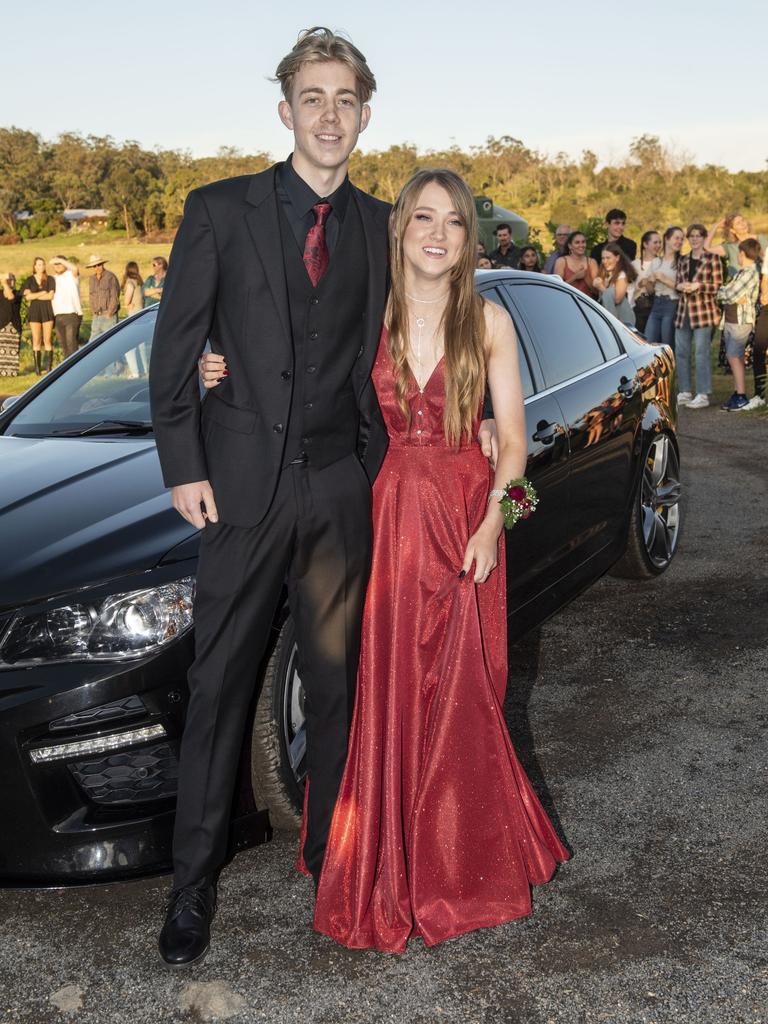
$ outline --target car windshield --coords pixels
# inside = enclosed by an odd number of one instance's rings
[[[94,344],[69,368],[20,410],[5,430],[6,434],[32,436],[56,436],[119,433],[146,435],[151,433],[148,376],[153,334],[156,318],[155,314],[146,314],[128,322],[103,342]]]

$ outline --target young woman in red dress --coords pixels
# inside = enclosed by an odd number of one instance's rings
[[[390,223],[391,292],[373,378],[389,438],[388,452],[373,487],[373,557],[363,622],[357,695],[347,762],[338,797],[317,894],[313,927],[347,947],[402,952],[411,936],[431,945],[475,929],[499,924],[531,913],[531,885],[546,882],[568,856],[515,755],[502,712],[507,676],[506,593],[502,511],[498,500],[507,482],[524,474],[527,449],[516,336],[509,315],[474,292],[476,217],[473,195],[460,177],[449,171],[420,171],[406,185],[395,203]],[[493,476],[476,441],[486,383],[490,388],[500,447]],[[206,359],[207,381],[220,379],[222,361]]]

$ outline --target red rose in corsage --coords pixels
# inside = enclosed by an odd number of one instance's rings
[[[509,482],[504,486],[504,495],[499,501],[504,517],[505,528],[510,529],[521,519],[527,519],[535,510],[538,504],[538,496],[532,484],[527,478],[523,477]]]

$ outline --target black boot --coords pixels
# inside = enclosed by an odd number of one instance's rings
[[[53,362],[53,350],[45,350],[44,366],[44,370],[47,374],[52,368]]]
[[[36,375],[41,375],[41,352],[37,349],[34,353],[34,357],[35,371]]]
[[[172,890],[168,902],[165,922],[159,937],[160,955],[167,965],[176,968],[188,967],[202,960],[208,950],[210,941],[210,928],[216,908],[216,884],[207,876],[194,885]]]

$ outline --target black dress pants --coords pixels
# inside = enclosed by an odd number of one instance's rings
[[[189,673],[190,700],[181,746],[179,783],[173,849],[176,888],[188,885],[218,869],[225,858],[231,806],[246,717],[284,584],[297,631],[298,665],[305,693],[309,795],[304,859],[312,875],[319,876],[336,796],[345,763],[357,673],[363,601],[370,568],[371,538],[371,486],[356,455],[350,455],[321,470],[301,464],[284,468],[270,512],[262,523],[252,528],[207,523],[201,539],[195,606],[195,659]]]
[[[55,329],[65,358],[77,351],[78,347],[79,331],[82,319],[82,316],[75,313],[55,315]]]

